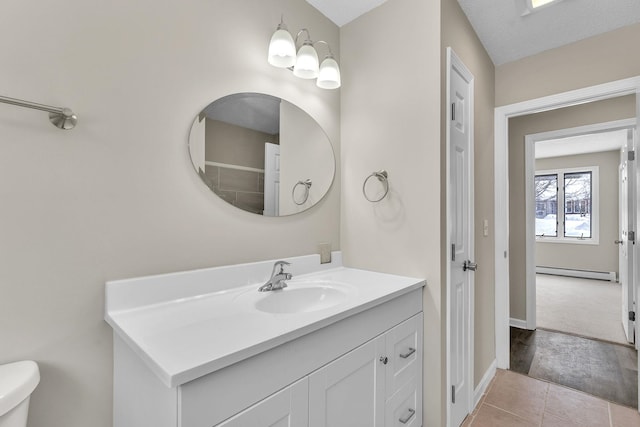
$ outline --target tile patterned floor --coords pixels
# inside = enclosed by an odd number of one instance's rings
[[[511,328],[511,369],[516,372],[584,392],[624,406],[637,407],[638,397],[638,388],[637,353],[634,348],[540,329],[533,331]]]
[[[640,427],[640,414],[634,409],[608,402],[590,395],[510,371],[498,370],[495,376],[474,412],[468,416],[462,426],[467,427],[578,427]]]

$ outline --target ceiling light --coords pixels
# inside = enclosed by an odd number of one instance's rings
[[[542,6],[555,2],[557,0],[530,0],[532,10]]]
[[[312,41],[309,31],[305,28],[299,31],[294,41],[282,19],[271,39],[269,46],[268,61],[271,65],[281,68],[289,68],[296,77],[307,79],[317,79],[316,86],[325,89],[338,89],[341,85],[340,69],[328,43],[324,41]],[[327,45],[328,53],[320,65],[315,45],[322,44]],[[298,40],[302,33],[306,33],[306,38],[296,53],[296,47]]]
[[[521,16],[525,16],[537,11],[544,9],[549,6],[553,6],[563,0],[516,0],[516,3],[522,12],[521,11]]]

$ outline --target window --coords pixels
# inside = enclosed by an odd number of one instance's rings
[[[557,236],[557,207],[558,185],[558,178],[557,174],[550,174],[548,175],[535,175],[535,182],[536,210],[536,236]]]
[[[543,241],[570,243],[598,243],[597,200],[598,167],[586,167],[578,169],[568,169],[536,171],[534,188],[535,194],[535,231],[537,241]]]

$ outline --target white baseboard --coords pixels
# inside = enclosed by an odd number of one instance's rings
[[[614,282],[617,281],[617,276],[616,272],[611,272],[591,271],[583,270],[567,269],[551,267],[536,266],[536,273],[582,278],[588,278],[592,279],[605,280]]]
[[[521,329],[527,329],[527,324],[526,320],[523,320],[514,318],[510,318],[510,326],[513,327]]]
[[[497,367],[497,362],[495,358],[483,376],[480,382],[474,391],[474,396],[473,409],[475,409],[479,403],[482,396],[486,391],[491,381],[494,377],[496,373]]]

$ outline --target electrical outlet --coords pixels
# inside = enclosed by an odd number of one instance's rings
[[[332,262],[331,261],[331,244],[329,243],[323,243],[319,244],[319,249],[321,260],[321,264],[328,263]]]

